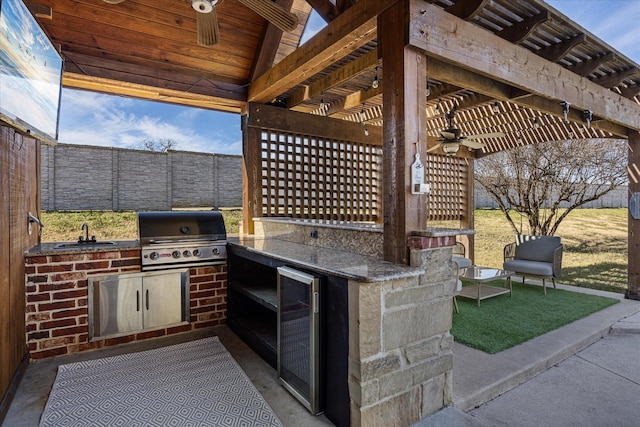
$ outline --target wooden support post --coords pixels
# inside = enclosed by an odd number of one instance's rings
[[[474,190],[474,159],[470,158],[468,161],[466,185],[465,193],[466,193],[465,207],[460,226],[464,229],[475,229],[474,216],[475,205]],[[475,235],[470,234],[465,236],[467,243],[467,251],[466,256],[473,261],[475,260]]]
[[[242,116],[242,132],[243,138],[242,161],[242,194],[243,214],[241,234],[245,235],[250,234],[254,234],[254,223],[253,218],[262,216],[261,182],[260,155],[260,129],[247,126],[248,116],[248,111],[245,111]]]
[[[640,166],[640,132],[636,130],[630,130],[628,141],[629,146],[628,159],[628,166],[629,182],[628,186],[629,196],[628,235],[628,287],[626,293],[626,297],[632,299],[640,300],[640,218],[634,218],[631,211],[636,203],[635,210],[636,214],[640,209],[636,204],[640,204],[640,200],[632,203],[632,198],[640,199]]]
[[[407,243],[411,232],[426,229],[426,195],[412,195],[410,189],[411,165],[415,160],[416,150],[419,146],[422,162],[426,165],[426,134],[425,117],[426,95],[426,56],[418,50],[408,46],[409,16],[409,0],[404,0],[397,3],[378,17],[378,34],[384,71],[383,97],[384,101],[383,114],[384,125],[383,132],[383,184],[384,260],[407,265],[409,261]]]

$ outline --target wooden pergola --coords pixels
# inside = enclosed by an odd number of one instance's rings
[[[629,195],[640,193],[640,72],[638,65],[540,0],[275,0],[299,17],[299,26],[286,34],[235,0],[225,0],[216,6],[220,27],[220,42],[211,48],[196,45],[195,14],[188,0],[128,0],[116,5],[97,0],[38,0],[30,6],[65,58],[63,84],[69,87],[244,114],[245,130],[245,231],[251,231],[253,216],[264,215],[264,170],[259,160],[264,154],[259,144],[272,128],[285,135],[288,128],[299,139],[319,137],[341,141],[350,147],[325,159],[343,158],[354,146],[365,156],[380,156],[380,168],[372,172],[366,165],[357,171],[358,177],[384,171],[373,184],[379,187],[368,197],[377,207],[371,218],[384,224],[384,259],[400,263],[407,263],[407,238],[412,231],[424,229],[432,219],[459,219],[464,228],[473,228],[473,159],[521,145],[566,139],[572,134],[585,138],[627,139],[629,146]],[[448,123],[444,113],[456,106],[456,125],[463,134],[502,132],[507,136],[488,140],[482,150],[460,149],[452,158],[439,151],[426,154]],[[638,297],[640,292],[640,222],[629,215],[629,297]],[[432,183],[431,197],[410,193],[410,167],[418,148]],[[298,43],[312,8],[328,23],[326,27],[300,47]],[[452,200],[438,192],[439,173],[452,167],[459,171],[449,182],[460,187]],[[361,208],[362,201],[351,195],[337,204],[356,203]],[[278,215],[308,215],[305,210],[272,213]],[[279,110],[264,107],[257,123],[256,112],[267,103]]]

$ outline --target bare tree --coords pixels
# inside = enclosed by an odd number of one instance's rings
[[[561,221],[573,210],[591,201],[596,200],[615,188],[627,182],[627,171],[626,166],[627,146],[626,141],[607,139],[580,139],[529,145],[490,155],[477,161],[475,169],[475,180],[490,194],[506,217],[513,230],[517,233],[518,229],[513,214],[519,214],[516,219],[524,217],[527,221],[530,235],[554,235]]]
[[[173,140],[169,138],[162,138],[157,140],[147,139],[142,140],[138,145],[139,149],[152,151],[159,152],[165,152],[171,149],[175,149],[178,144]]]

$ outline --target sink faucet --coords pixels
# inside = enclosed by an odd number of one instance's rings
[[[91,236],[91,238],[89,238],[89,227],[87,222],[84,222],[81,227],[82,228],[80,229],[85,231],[85,236],[79,236],[78,242],[81,243],[94,243],[97,241],[96,240],[95,236]]]

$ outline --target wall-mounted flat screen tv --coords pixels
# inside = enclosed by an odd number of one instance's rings
[[[41,138],[57,140],[60,99],[61,93],[62,59],[47,36],[24,4],[22,0],[0,0],[0,120],[22,132]]]

